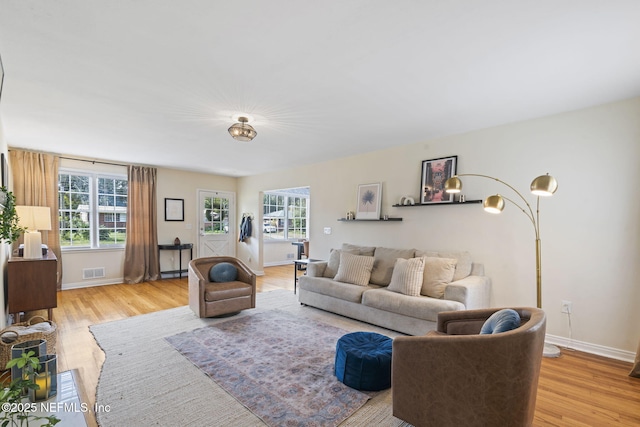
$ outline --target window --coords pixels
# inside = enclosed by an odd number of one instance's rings
[[[128,183],[126,177],[120,176],[110,176],[86,172],[66,171],[62,170],[59,174],[58,185],[60,232],[60,242],[62,248],[90,248],[123,247],[126,239],[126,224]]]
[[[295,188],[268,192],[264,192],[263,207],[263,219],[262,230],[265,241],[270,240],[293,240],[304,239],[308,237],[307,225],[308,221],[307,215],[309,202],[309,188]]]
[[[204,201],[204,217],[202,221],[205,234],[228,234],[229,230],[229,220],[230,210],[229,199],[225,197],[206,197]]]

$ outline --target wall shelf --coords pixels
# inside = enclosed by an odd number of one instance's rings
[[[483,200],[468,200],[464,202],[439,203],[425,204],[404,205],[396,204],[391,206],[394,207],[405,208],[412,207],[435,206],[450,206],[455,205],[474,204],[478,204],[483,202]]]
[[[349,222],[393,222],[402,221],[402,218],[394,217],[389,217],[389,218],[385,220],[384,218],[376,219],[371,220],[371,219],[367,220],[363,219],[355,219],[339,218],[338,221]]]

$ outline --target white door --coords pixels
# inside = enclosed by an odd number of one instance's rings
[[[199,210],[199,220],[198,257],[225,256],[235,256],[235,251],[236,247],[235,242],[236,238],[235,213],[235,193],[215,191],[198,190]]]

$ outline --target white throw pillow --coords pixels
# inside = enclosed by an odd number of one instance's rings
[[[456,259],[433,257],[425,257],[424,276],[424,280],[422,286],[421,294],[424,295],[435,298],[442,298],[446,287],[452,280],[454,275],[457,262]]]
[[[398,258],[394,266],[390,283],[387,289],[391,291],[413,296],[418,296],[420,295],[423,282],[423,277],[425,265],[425,257],[419,257],[410,259]]]
[[[368,285],[374,261],[373,256],[367,256],[355,255],[344,252],[341,252],[340,257],[340,262],[337,273],[334,279],[336,281],[364,286]]]

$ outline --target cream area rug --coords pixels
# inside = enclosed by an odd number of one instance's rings
[[[90,329],[106,356],[96,393],[97,404],[111,408],[108,412],[99,412],[96,417],[101,427],[140,426],[264,426],[265,423],[175,349],[164,339],[174,335],[238,318],[276,310],[283,311],[301,318],[322,322],[347,331],[371,331],[394,337],[397,333],[309,307],[301,306],[292,292],[283,290],[257,294],[257,308],[246,310],[231,318],[198,319],[187,306],[91,326]],[[375,393],[370,400],[343,422],[340,426],[406,426],[403,422],[391,415],[391,390]]]

